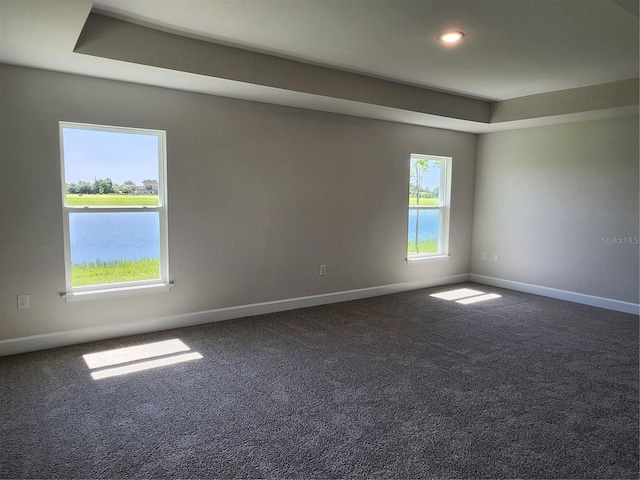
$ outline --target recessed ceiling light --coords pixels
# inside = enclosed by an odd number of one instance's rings
[[[449,32],[445,32],[439,35],[438,38],[440,41],[446,44],[454,44],[460,41],[464,37],[464,33],[459,31],[451,31]]]

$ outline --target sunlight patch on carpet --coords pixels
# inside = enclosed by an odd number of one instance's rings
[[[430,296],[446,300],[455,300],[472,296],[476,295],[480,295],[484,293],[480,291],[472,289],[466,288],[461,288],[447,291],[433,294],[430,295]]]
[[[501,295],[493,293],[489,294],[487,294],[475,296],[467,298],[457,300],[456,303],[465,304],[471,304],[493,299],[502,297],[501,296]]]
[[[467,288],[461,288],[433,294],[429,296],[450,301],[456,301],[456,303],[465,304],[470,304],[477,303],[497,298],[501,298],[501,295],[494,293],[487,294],[481,291]]]
[[[132,373],[203,358],[201,354],[194,352],[179,339],[163,341],[83,355],[84,360],[88,367],[92,370],[91,375],[94,380]]]

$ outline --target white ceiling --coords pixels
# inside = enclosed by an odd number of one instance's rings
[[[74,48],[91,11],[167,32],[341,70],[485,100],[491,103],[525,96],[608,83],[638,77],[638,0],[185,0],[0,0],[0,62],[5,63],[300,107],[469,131],[490,131],[494,126],[462,121],[409,108],[326,95],[256,82],[240,81],[99,55],[75,53]],[[438,33],[451,28],[466,32],[462,44],[445,49],[437,40]],[[572,121],[568,112],[555,112],[548,122]],[[625,111],[637,112],[637,100],[633,103]],[[511,129],[524,123],[511,122]]]
[[[487,99],[500,100],[540,93],[611,82],[638,76],[638,17],[610,0],[277,0],[273,1],[201,0],[95,0],[95,10],[123,19],[128,19],[201,38],[324,65]],[[462,30],[466,35],[462,44],[454,48],[444,48],[437,40],[438,34],[448,29]]]

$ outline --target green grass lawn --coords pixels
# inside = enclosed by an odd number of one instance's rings
[[[419,250],[419,254],[433,253],[437,253],[438,249],[438,245],[437,240],[433,239],[434,240],[427,240],[418,242]],[[408,255],[416,254],[416,241],[408,241]]]
[[[420,198],[420,202],[419,205],[434,205],[432,206],[438,205],[439,201],[439,199],[435,198]],[[414,197],[409,197],[409,205],[416,205],[416,198]]]
[[[143,259],[138,261],[129,261],[125,260],[110,262],[103,262],[72,264],[71,274],[72,278],[72,286],[76,287],[92,285],[101,285],[105,284],[158,279],[160,275],[159,259]]]
[[[110,206],[114,207],[123,206],[158,206],[158,195],[152,195],[100,194],[90,195],[66,194],[66,198],[67,206]]]

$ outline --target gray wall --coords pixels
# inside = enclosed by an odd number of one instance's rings
[[[475,198],[472,273],[635,303],[639,300],[639,245],[632,242],[639,234],[639,179],[638,116],[486,134],[479,137]],[[616,239],[632,237],[631,243],[613,243]],[[482,252],[488,252],[488,261],[481,261]],[[491,258],[495,252],[500,256],[497,263]]]
[[[0,339],[8,339],[246,304],[469,273],[474,189],[476,136],[467,134],[242,101],[2,65],[0,87],[2,121],[0,137]],[[168,154],[169,240],[170,275],[176,286],[169,293],[67,304],[58,296],[65,290],[58,126],[58,120],[167,130]],[[408,171],[410,153],[453,156],[450,258],[408,266],[405,262]],[[16,310],[17,293],[31,294],[31,309]],[[329,275],[320,278],[317,266],[326,263]]]

